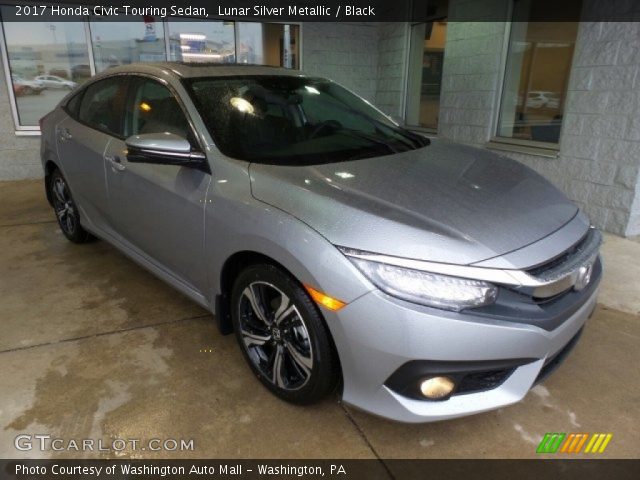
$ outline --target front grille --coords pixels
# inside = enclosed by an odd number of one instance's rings
[[[602,240],[601,232],[591,227],[581,240],[561,254],[550,260],[527,270],[527,273],[536,279],[547,282],[561,278],[575,271],[581,266],[596,256]]]
[[[569,257],[575,254],[578,250],[586,241],[589,234],[588,232],[579,242],[555,258],[544,263],[531,269],[528,269],[527,272],[531,275],[535,277],[542,275],[546,272],[555,268],[561,265],[566,262]]]

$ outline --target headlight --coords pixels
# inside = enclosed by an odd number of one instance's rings
[[[350,257],[349,258],[370,281],[383,291],[393,296],[412,302],[443,309],[456,311],[490,304],[495,302],[498,291],[497,287],[486,282],[431,273]]]

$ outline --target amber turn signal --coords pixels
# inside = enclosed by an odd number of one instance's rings
[[[313,300],[322,305],[330,310],[335,311],[339,310],[344,307],[346,303],[325,294],[307,285],[303,285],[312,298]]]

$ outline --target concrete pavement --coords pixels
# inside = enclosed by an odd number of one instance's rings
[[[435,424],[405,425],[383,420],[342,405],[336,395],[312,407],[295,407],[275,399],[251,375],[232,336],[218,335],[212,316],[101,241],[79,246],[67,242],[58,229],[39,182],[0,182],[0,458],[79,457],[78,452],[19,451],[13,446],[16,435],[45,433],[66,441],[87,439],[164,439],[193,440],[194,450],[156,452],[126,449],[122,452],[85,452],[84,457],[121,456],[136,458],[169,457],[284,458],[534,458],[536,446],[545,432],[612,432],[614,437],[603,457],[637,457],[640,386],[640,316],[640,274],[640,243],[608,236],[603,250],[607,269],[599,307],[574,352],[557,372],[535,389],[519,404],[490,413]]]

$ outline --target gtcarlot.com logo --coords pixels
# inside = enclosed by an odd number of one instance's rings
[[[591,454],[600,454],[604,452],[613,436],[611,433],[596,433],[592,434],[586,433],[546,433],[537,448],[536,453],[549,454],[561,453],[576,454],[580,453]]]
[[[176,439],[168,438],[164,439],[154,438],[147,440],[132,438],[113,438],[108,440],[98,439],[66,439],[53,437],[48,434],[20,434],[15,437],[14,442],[15,448],[20,451],[38,450],[43,451],[60,451],[85,452],[89,451],[110,452],[121,452],[125,450],[138,451],[191,451],[195,449],[194,439]]]

